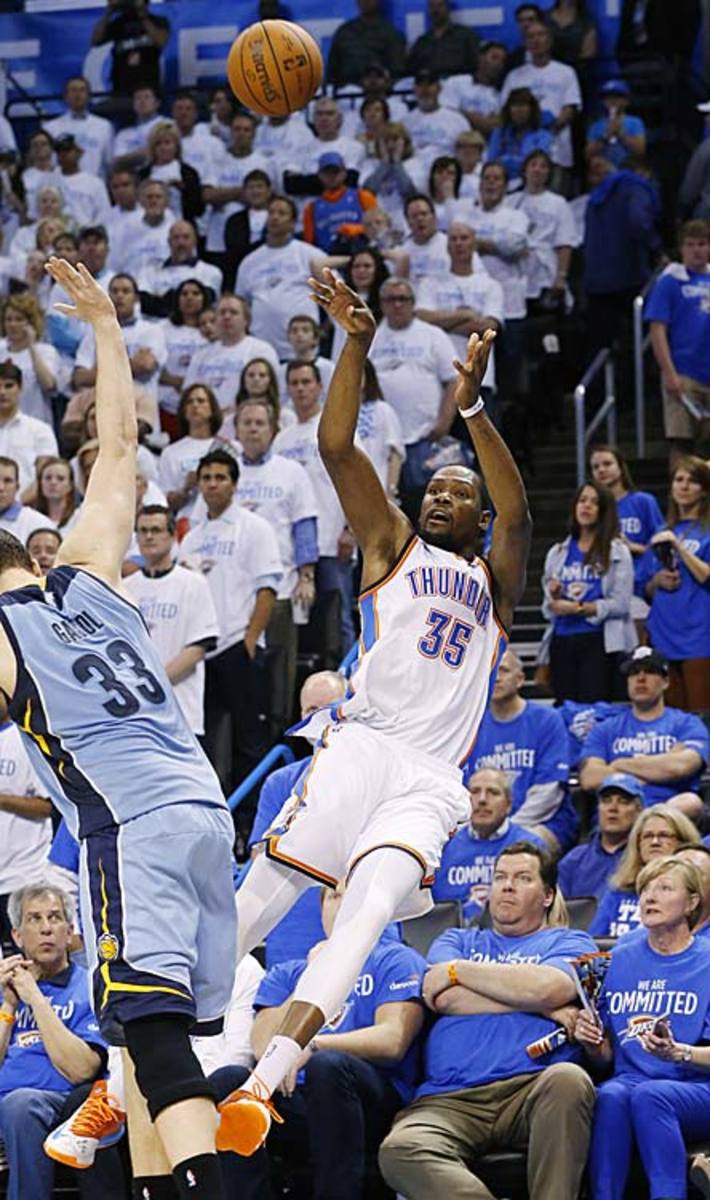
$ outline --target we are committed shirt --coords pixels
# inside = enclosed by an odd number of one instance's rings
[[[678,264],[672,264],[657,280],[646,302],[644,316],[649,321],[657,321],[666,324],[672,360],[677,372],[704,384],[710,384],[710,356],[707,349],[710,344],[710,269],[701,273],[688,271]]]
[[[592,602],[602,599],[602,582],[600,573],[596,567],[585,561],[585,556],[574,538],[570,538],[565,561],[559,573],[559,578],[562,585],[562,598],[580,603]],[[583,633],[598,633],[600,626],[593,624],[587,617],[574,615],[564,616],[555,615],[553,619],[554,635],[559,636],[567,636]]]
[[[420,1000],[421,986],[426,967],[424,959],[414,950],[385,936],[376,945],[364,963],[355,985],[337,1014],[320,1030],[319,1037],[349,1032],[370,1027],[375,1024],[378,1009],[385,1004]],[[268,971],[259,988],[254,1003],[255,1010],[280,1006],[291,996],[308,963],[302,959],[279,963]],[[396,1088],[405,1104],[412,1098],[418,1066],[418,1044],[416,1038],[401,1061],[390,1065],[377,1064],[379,1070]]]
[[[676,554],[676,564],[680,580],[679,586],[674,592],[659,588],[654,592],[647,624],[654,645],[672,661],[693,658],[706,658],[710,656],[710,578],[703,584],[697,581],[679,555]],[[706,563],[710,563],[710,529],[704,529],[698,521],[680,521],[674,528],[676,536],[685,549]],[[645,585],[661,567],[653,551],[649,548],[638,570]]]
[[[651,721],[640,720],[629,708],[594,727],[584,742],[580,758],[581,763],[590,758],[600,758],[608,764],[617,758],[626,758],[641,754],[650,755],[668,753],[678,743],[698,752],[703,766],[689,776],[664,783],[644,781],[644,806],[663,803],[681,791],[697,791],[701,773],[710,756],[708,733],[702,721],[696,716],[675,708],[665,708],[661,716]]]
[[[270,452],[264,459],[256,462],[242,458],[236,496],[239,504],[267,520],[276,534],[283,571],[277,595],[278,599],[290,598],[298,579],[293,529],[298,521],[317,518],[318,513],[314,491],[306,470],[297,461]]]
[[[639,899],[635,892],[611,888],[608,888],[602,895],[599,906],[589,927],[590,933],[596,937],[610,937],[619,938],[638,929],[641,923]]]
[[[471,920],[476,919],[486,905],[492,882],[496,859],[503,849],[522,839],[544,847],[545,842],[535,834],[506,819],[490,838],[480,838],[470,825],[460,830],[445,846],[432,890],[432,896],[435,902],[457,900],[462,901],[465,918]]]
[[[600,1017],[612,1036],[615,1073],[652,1078],[668,1078],[706,1083],[710,1099],[710,1075],[692,1064],[666,1062],[645,1051],[640,1040],[660,1018],[667,1022],[676,1041],[694,1046],[710,1040],[710,942],[705,938],[695,938],[688,948],[677,954],[661,954],[649,947],[647,935],[626,940],[614,949],[599,1004]]]
[[[570,773],[567,736],[563,721],[556,709],[528,700],[522,712],[510,720],[497,720],[488,707],[481,723],[473,752],[465,768],[465,782],[474,772],[484,768],[494,768],[505,772],[512,782],[513,794],[512,813],[516,813],[522,806],[531,787],[555,782],[566,784]]]
[[[553,1063],[579,1060],[579,1049],[566,1043],[544,1058],[531,1059],[525,1050],[528,1044],[552,1032],[555,1022],[534,1013],[514,1013],[441,1016],[434,1021],[425,1046],[424,1081],[417,1090],[417,1097],[436,1093],[451,1092],[541,1070]],[[489,929],[451,929],[435,940],[429,951],[429,962],[433,964],[458,959],[481,963],[526,964],[554,967],[570,975],[569,959],[596,951],[596,945],[587,933],[558,927],[547,927],[524,936],[509,937]]]
[[[456,377],[453,362],[456,354],[451,340],[444,331],[415,318],[405,329],[393,329],[384,320],[378,327],[370,352],[370,358],[376,370],[384,399],[391,404],[400,419],[404,441],[409,445],[427,436],[437,422],[444,386]]]

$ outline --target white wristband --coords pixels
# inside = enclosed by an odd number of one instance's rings
[[[459,414],[462,418],[467,419],[473,417],[483,410],[485,406],[483,398],[479,397],[473,405],[467,409],[463,410],[459,409]]]

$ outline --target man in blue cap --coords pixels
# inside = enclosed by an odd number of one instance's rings
[[[590,840],[575,847],[566,854],[558,865],[558,883],[564,897],[593,896],[598,900],[606,889],[609,877],[616,870],[627,843],[632,826],[643,807],[644,788],[640,781],[628,773],[616,772],[606,775],[597,791],[598,805],[598,829]]]
[[[618,168],[630,157],[643,158],[646,148],[646,133],[644,123],[641,118],[627,114],[631,93],[628,85],[622,80],[611,80],[603,84],[600,95],[607,115],[599,119],[592,124],[588,132],[586,151],[587,159],[600,155]]]
[[[374,194],[366,189],[347,185],[347,168],[343,156],[336,151],[329,151],[320,155],[318,162],[318,179],[322,187],[321,195],[306,204],[303,215],[303,236],[305,241],[318,247],[326,253],[330,253],[336,238],[351,238],[364,233],[363,213],[378,204]]]

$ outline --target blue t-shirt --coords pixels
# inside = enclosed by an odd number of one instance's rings
[[[517,1012],[508,1014],[486,1014],[437,1017],[426,1041],[424,1081],[417,1090],[417,1097],[435,1093],[452,1092],[543,1069],[553,1063],[579,1060],[578,1048],[565,1044],[542,1059],[530,1059],[525,1047],[555,1029],[555,1022],[533,1013]],[[431,964],[457,959],[468,959],[472,961],[553,966],[569,973],[568,960],[596,951],[596,945],[587,933],[558,927],[545,928],[525,936],[509,937],[489,929],[451,929],[436,939],[428,952]]]
[[[602,599],[602,578],[597,568],[589,563],[585,562],[585,553],[580,549],[576,539],[570,537],[565,562],[559,572],[559,579],[562,585],[561,599],[587,603]],[[598,633],[600,628],[583,615],[553,616],[553,627],[555,636],[568,636],[576,634]]]
[[[6,1056],[0,1068],[0,1098],[22,1087],[68,1093],[76,1086],[54,1067],[45,1048],[31,1008],[23,1002],[18,1007]],[[87,1043],[101,1055],[105,1067],[107,1047],[89,1003],[90,985],[88,972],[74,962],[50,980],[38,980],[39,990],[48,998],[55,1012],[67,1029]]]
[[[492,880],[495,861],[502,850],[517,841],[526,840],[545,847],[543,839],[507,819],[493,837],[486,839],[478,838],[470,826],[461,829],[444,847],[440,866],[437,871],[431,895],[435,901],[445,901],[458,900],[462,902],[464,916],[469,920],[477,919],[486,904]]]
[[[604,850],[598,834],[589,842],[576,846],[567,853],[558,864],[558,886],[566,898],[593,896],[599,900],[606,891],[609,877],[617,868],[625,849],[623,845],[612,853]]]
[[[560,714],[567,730],[569,760],[572,768],[577,766],[581,756],[583,743],[593,728],[599,723],[618,714],[621,706],[604,701],[600,701],[589,704],[565,699],[557,710]]]
[[[48,857],[49,862],[78,876],[79,868],[79,843],[69,830],[62,817],[55,833]]]
[[[415,950],[384,935],[378,942],[362,967],[356,983],[340,1011],[319,1033],[319,1037],[349,1032],[375,1025],[377,1009],[386,1003],[420,1001],[422,980],[426,969],[426,962]],[[254,1001],[255,1010],[280,1006],[291,996],[307,964],[304,959],[281,962],[269,970],[262,980]],[[399,1092],[404,1103],[408,1103],[413,1094],[417,1072],[419,1045],[416,1037],[402,1060],[392,1065],[378,1064],[378,1068]],[[303,1074],[299,1073],[299,1082],[303,1082]]]
[[[464,767],[465,783],[474,772],[484,767],[491,767],[505,771],[513,782],[513,814],[523,805],[528,791],[534,785],[555,782],[568,783],[570,771],[566,730],[559,713],[551,707],[527,700],[524,710],[516,717],[508,721],[495,720],[489,707],[483,717],[472,753]]]
[[[651,601],[651,608],[646,623],[654,645],[671,661],[710,656],[710,579],[703,585],[696,580],[677,553],[676,562],[681,584],[676,591],[656,590]],[[697,521],[681,521],[674,528],[674,532],[685,548],[706,563],[710,563],[710,529],[704,530]],[[639,568],[641,584],[645,585],[662,567],[650,548],[642,558]]]
[[[710,384],[710,355],[707,350],[710,345],[710,271],[703,273],[685,272],[686,278],[677,278],[673,270],[667,270],[657,280],[646,301],[644,315],[646,320],[662,322],[666,325],[672,360],[677,372],[704,384]]]
[[[654,1022],[662,1018],[667,1020],[676,1041],[692,1045],[710,1040],[710,943],[705,939],[694,939],[690,946],[678,954],[666,955],[656,952],[649,946],[647,935],[627,939],[614,949],[599,1003],[599,1013],[612,1038],[615,1074],[625,1074],[637,1077],[688,1080],[706,1083],[710,1094],[710,1075],[691,1064],[665,1062],[644,1050],[640,1041],[641,1035],[651,1031]]]
[[[628,758],[640,754],[660,754],[668,752],[679,742],[699,753],[703,765],[707,763],[710,752],[707,730],[698,717],[675,708],[666,708],[661,716],[651,721],[640,720],[630,707],[596,726],[587,737],[582,748],[581,761],[591,757],[599,758],[610,764],[615,758]],[[682,791],[697,791],[703,766],[698,771],[687,777],[667,783],[644,782],[644,807],[662,803]]]
[[[601,151],[602,156],[619,168],[629,157],[629,150],[620,139],[603,143]],[[645,126],[643,121],[638,117],[632,115],[624,114],[621,119],[621,127],[625,136],[634,136],[645,135]],[[588,132],[588,142],[602,142],[609,124],[609,117],[605,116],[592,123]]]
[[[656,499],[652,494],[640,491],[631,491],[617,501],[617,510],[621,534],[631,542],[647,546],[652,536],[664,526],[665,522]],[[633,561],[636,590],[641,592],[643,584],[643,555],[634,554]]]
[[[589,932],[596,937],[621,937],[637,929],[640,925],[640,905],[638,896],[633,892],[609,888],[602,896],[596,913],[589,927]]]

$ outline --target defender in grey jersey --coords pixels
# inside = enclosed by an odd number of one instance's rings
[[[120,569],[132,532],[135,508],[136,425],[130,367],[112,302],[85,269],[51,258],[47,269],[74,302],[59,309],[90,322],[96,336],[98,371],[96,411],[100,449],[77,524],[62,543],[56,566],[44,579],[19,540],[0,532],[0,684],[9,714],[21,730],[37,772],[81,844],[82,915],[93,980],[94,1009],[108,1038],[126,1044],[127,1106],[136,1195],[150,1200],[168,1195],[174,1183],[185,1200],[213,1200],[224,1195],[214,1144],[214,1097],[190,1045],[188,1030],[207,1032],[219,1027],[230,996],[234,973],[235,921],[231,863],[233,826],[216,777],[183,718],[141,615],[121,589]]]

